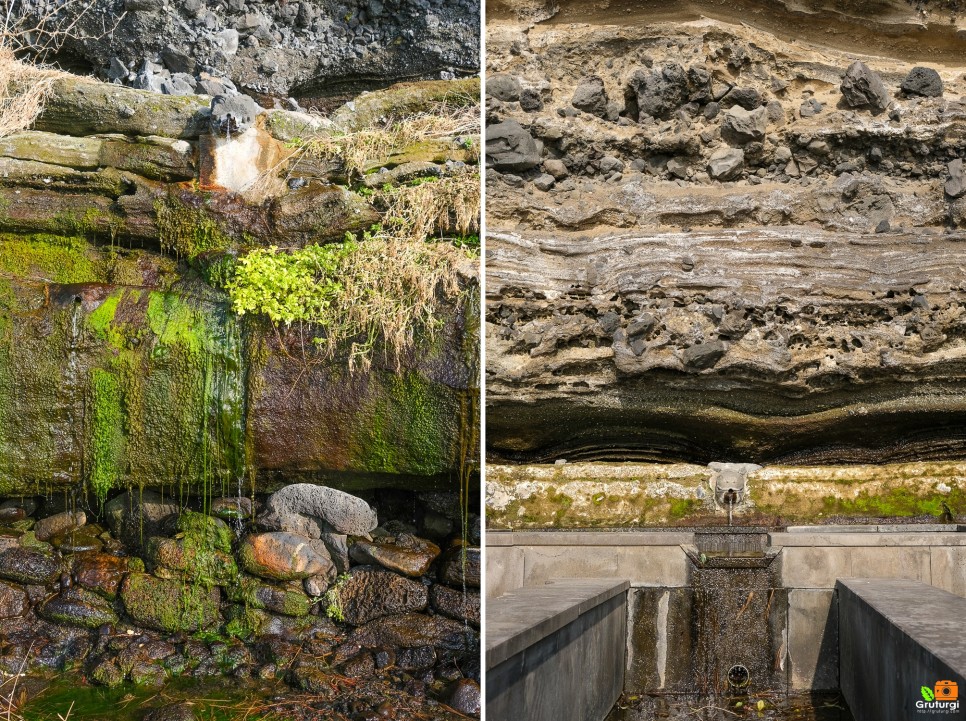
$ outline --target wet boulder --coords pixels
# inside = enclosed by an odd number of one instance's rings
[[[324,542],[285,532],[272,532],[248,536],[242,543],[238,551],[239,563],[244,570],[259,577],[275,580],[289,580],[304,579],[319,575],[334,577],[335,568]]]
[[[452,619],[415,613],[405,613],[378,618],[358,628],[350,635],[348,642],[367,648],[415,648],[425,646],[431,646],[437,649],[460,652],[472,649],[477,640],[477,634],[468,630],[464,624]]]
[[[854,61],[847,70],[840,88],[846,103],[849,107],[856,108],[867,107],[877,113],[885,110],[891,102],[891,98],[880,76],[860,61]]]
[[[376,564],[408,576],[419,577],[426,573],[432,563],[441,552],[440,548],[430,541],[407,534],[401,534],[394,543],[358,542],[352,545],[349,552],[352,559],[362,564]]]
[[[487,125],[485,137],[486,147],[485,151],[487,166],[502,172],[516,172],[528,170],[540,164],[542,151],[541,145],[533,138],[527,130],[514,120],[507,120],[503,122]]]
[[[179,509],[177,504],[153,491],[144,490],[136,492],[127,491],[110,500],[104,507],[104,517],[112,533],[130,548],[140,549],[142,541],[160,533],[162,521],[178,513]]]
[[[29,607],[29,600],[25,591],[16,585],[0,582],[0,619],[4,619],[22,616]]]
[[[123,581],[120,594],[127,614],[139,625],[163,632],[191,632],[208,629],[220,623],[220,593],[217,587],[207,590],[200,586],[186,584],[178,580],[166,580],[142,573],[130,573]]]
[[[915,95],[927,97],[941,97],[943,93],[943,82],[938,72],[930,67],[915,66],[908,74],[901,84],[900,88],[907,95]]]
[[[439,584],[434,584],[430,589],[430,605],[438,613],[457,620],[467,622],[479,628],[481,622],[480,611],[480,593],[473,591],[463,591]]]
[[[104,530],[96,525],[85,525],[78,528],[72,528],[57,534],[50,539],[50,543],[64,555],[94,552],[100,552],[105,545],[100,536]]]
[[[85,553],[74,556],[72,575],[74,583],[81,587],[94,592],[110,600],[116,598],[121,583],[129,568],[129,559],[103,553]]]
[[[45,586],[53,582],[59,575],[61,570],[59,562],[53,558],[39,551],[22,548],[10,548],[0,553],[0,578],[11,580],[24,584],[33,584]]]
[[[376,618],[422,610],[426,608],[428,601],[427,587],[419,582],[411,580],[387,570],[371,566],[358,566],[351,570],[348,577],[329,592],[330,601],[338,606],[345,621],[353,625],[360,626]]]
[[[318,540],[325,532],[366,537],[378,524],[376,513],[366,502],[355,496],[333,488],[307,483],[288,485],[267,498],[265,513],[259,518],[260,525],[269,529],[298,534]]]
[[[116,624],[118,620],[117,616],[110,603],[96,594],[79,587],[74,586],[63,590],[39,606],[37,612],[43,618],[55,623],[88,628],[97,628],[105,624]]]
[[[481,710],[481,690],[479,685],[473,679],[460,679],[454,683],[449,696],[448,705],[458,712],[465,715],[472,716],[479,715]]]
[[[34,527],[35,537],[41,541],[47,541],[56,535],[84,526],[87,522],[86,515],[83,511],[66,511],[42,519],[37,522]]]
[[[222,497],[214,499],[211,504],[211,512],[214,516],[223,520],[237,520],[251,518],[254,512],[252,498],[240,497]]]
[[[445,583],[455,587],[461,587],[464,583],[469,586],[479,588],[481,584],[480,548],[456,545],[447,550],[440,564],[439,578]]]

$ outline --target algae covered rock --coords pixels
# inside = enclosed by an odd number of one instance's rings
[[[261,609],[288,616],[303,617],[309,614],[312,603],[300,585],[272,586],[256,578],[244,577],[227,589],[227,595],[230,600],[242,603],[248,608]]]
[[[222,622],[219,611],[220,593],[217,587],[208,590],[200,586],[186,584],[180,581],[162,579],[143,573],[130,573],[123,582],[120,594],[127,614],[138,624],[155,630],[169,632],[190,632],[212,628]]]
[[[243,569],[254,575],[273,580],[288,580],[305,579],[316,575],[334,576],[335,567],[323,542],[285,532],[272,532],[248,536],[242,543],[238,550],[238,560]]]
[[[233,558],[228,554],[214,548],[204,542],[190,536],[182,539],[152,537],[148,542],[146,548],[146,558],[158,567],[155,572],[162,577],[179,579],[206,587],[227,585],[233,582],[237,576],[237,567]]]

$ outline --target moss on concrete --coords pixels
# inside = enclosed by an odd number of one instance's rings
[[[683,464],[569,463],[561,465],[489,466],[487,478],[487,520],[489,527],[502,529],[543,528],[640,527],[674,525],[698,525],[723,521],[726,513],[711,501],[710,469]],[[819,524],[849,519],[856,521],[915,517],[939,522],[948,507],[956,519],[966,515],[966,463],[912,463],[883,466],[871,465],[812,467],[773,466],[749,474],[746,503],[734,510],[737,523],[798,524]]]

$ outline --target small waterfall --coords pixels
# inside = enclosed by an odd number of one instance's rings
[[[83,434],[83,413],[86,378],[82,377],[79,367],[80,341],[82,333],[83,306],[80,295],[74,297],[70,309],[66,356],[66,362],[63,375],[63,397],[65,401],[64,431],[62,436],[64,445],[63,452],[67,460],[66,477],[72,488],[69,506],[74,508],[77,497],[83,492],[83,469],[78,467],[77,459],[83,455],[78,452]]]
[[[695,534],[695,545],[686,550],[692,564],[691,583],[693,590],[692,614],[695,645],[693,663],[695,692],[714,695],[738,695],[786,690],[785,649],[787,590],[780,587],[772,563],[777,553],[767,547],[768,537],[767,528],[700,529]]]

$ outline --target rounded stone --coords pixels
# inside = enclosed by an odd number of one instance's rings
[[[323,542],[284,532],[272,532],[248,536],[242,543],[238,551],[238,559],[243,569],[254,575],[275,580],[298,580],[320,575],[327,576],[334,576],[335,569],[327,549]]]
[[[405,575],[416,577],[423,576],[442,551],[438,546],[430,541],[402,533],[395,543],[357,542],[350,547],[350,557],[361,564],[376,564]]]

